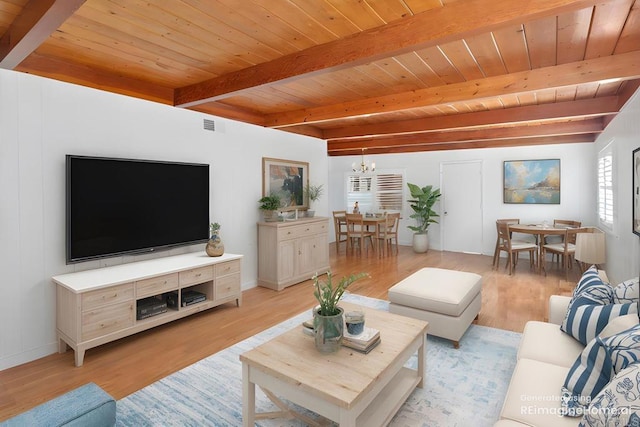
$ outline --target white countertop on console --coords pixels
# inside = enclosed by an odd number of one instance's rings
[[[167,274],[187,269],[206,266],[232,260],[241,259],[243,255],[226,253],[219,257],[210,257],[203,251],[141,261],[89,270],[58,275],[51,278],[54,282],[76,293],[80,293],[104,287]]]

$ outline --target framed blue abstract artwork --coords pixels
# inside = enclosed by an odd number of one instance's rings
[[[520,160],[504,161],[503,190],[503,202],[509,204],[560,204],[560,159],[546,159],[542,160]]]

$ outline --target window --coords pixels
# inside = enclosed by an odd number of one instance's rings
[[[600,224],[608,228],[613,228],[613,208],[614,204],[613,197],[613,162],[612,143],[610,143],[600,151],[598,155],[598,213]]]
[[[381,171],[377,172],[364,174],[356,173],[348,173],[346,176],[346,182],[347,188],[346,195],[347,211],[351,211],[356,201],[358,202],[361,213],[387,212],[391,213],[398,212],[402,212],[404,204],[404,192],[405,180],[404,171]]]

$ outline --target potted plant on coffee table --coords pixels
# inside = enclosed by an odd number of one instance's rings
[[[330,271],[326,273],[327,277],[327,281],[321,282],[317,274],[313,276],[314,284],[314,295],[319,304],[314,309],[314,320],[313,318],[316,348],[322,353],[329,353],[337,351],[340,347],[342,340],[344,329],[344,310],[337,305],[347,288],[356,281],[368,275],[364,273],[352,274],[341,279],[335,286],[332,281],[332,274]]]
[[[412,200],[408,201],[414,213],[409,216],[417,221],[417,225],[413,226],[408,226],[408,228],[415,232],[413,238],[413,248],[416,253],[422,253],[427,252],[429,246],[428,241],[428,228],[433,223],[439,223],[436,219],[439,215],[432,208],[441,196],[440,190],[430,185],[423,187],[407,182],[411,194]]]
[[[306,213],[306,216],[313,217],[316,211],[311,210],[311,204],[319,199],[322,195],[324,191],[322,184],[318,185],[312,185],[308,183],[303,190],[306,198],[307,196],[309,203],[309,209]]]

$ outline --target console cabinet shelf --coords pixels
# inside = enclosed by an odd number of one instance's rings
[[[192,253],[54,276],[52,280],[56,285],[57,306],[56,311],[57,332],[59,352],[64,353],[69,346],[75,350],[75,366],[82,366],[86,350],[225,303],[234,301],[240,307],[242,297],[240,272],[242,255],[226,254],[219,257],[209,257],[203,252]],[[177,299],[176,306],[158,314],[137,320],[137,306],[141,300],[166,295],[173,293]],[[193,290],[205,295],[205,300],[187,306],[182,299],[183,292]]]
[[[309,279],[316,273],[320,274],[329,270],[328,218],[324,217],[315,217],[286,222],[258,222],[258,285],[280,291],[286,287]]]

